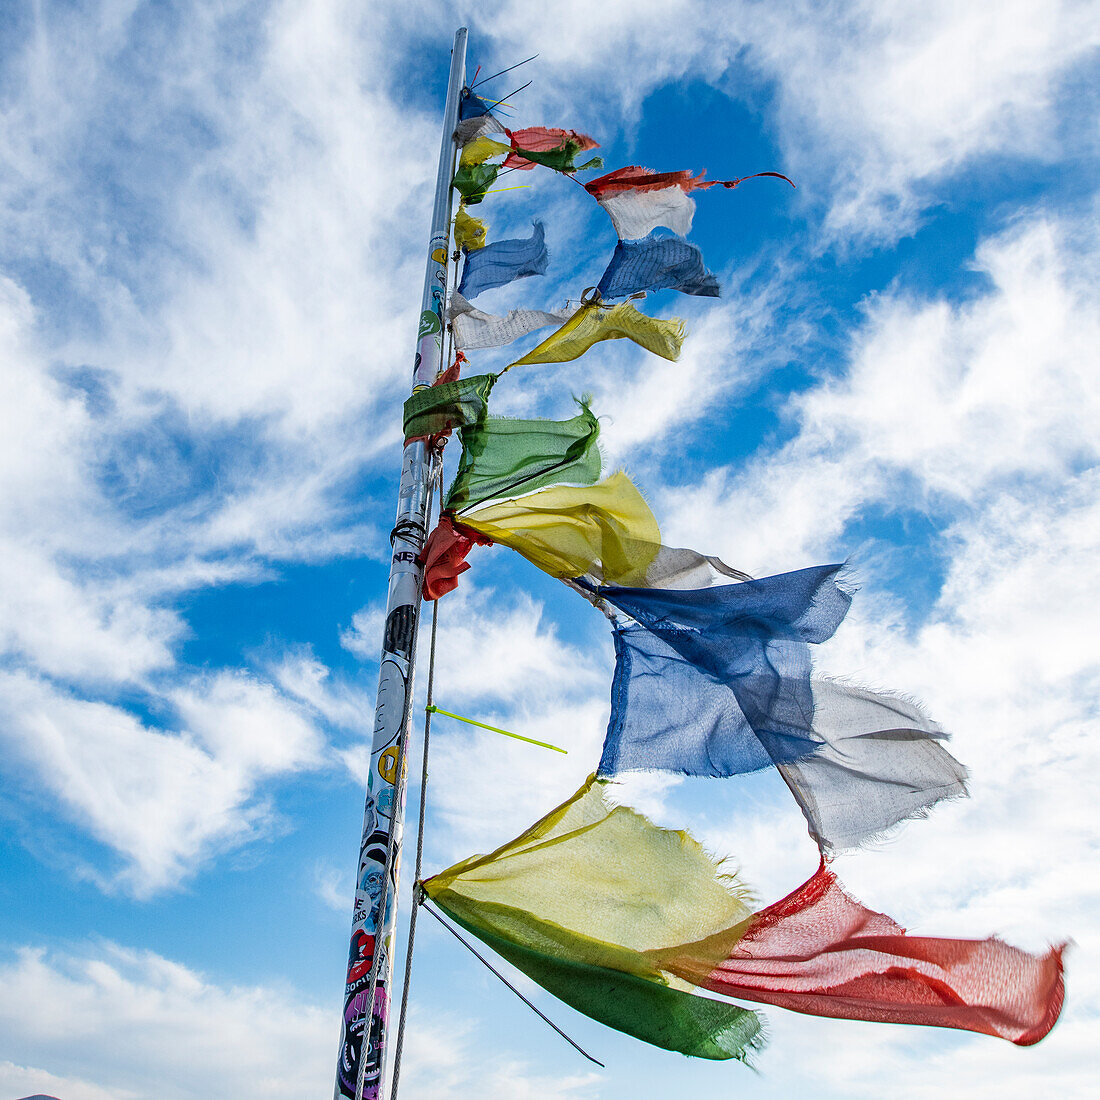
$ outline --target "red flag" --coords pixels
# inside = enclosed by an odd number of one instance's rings
[[[871,911],[847,894],[823,863],[813,877],[787,897],[757,914],[726,960],[706,976],[682,974],[704,988],[736,998],[770,1004],[808,1014],[849,1019],[958,1028],[1001,1037],[1023,1046],[1036,1043],[1051,1030],[1061,1010],[1064,994],[1061,946],[1039,957],[995,939],[961,940],[908,935],[891,917]]]

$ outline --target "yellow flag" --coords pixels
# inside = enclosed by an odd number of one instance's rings
[[[660,531],[654,515],[629,477],[621,471],[592,486],[554,486],[515,500],[498,502],[457,516],[461,523],[518,552],[553,577],[572,578],[590,574],[603,583],[626,586],[644,583],[647,568],[660,550]]]
[[[456,248],[474,251],[485,246],[486,242],[487,227],[485,222],[468,214],[465,205],[460,205],[454,224],[454,240]]]
[[[530,352],[509,366],[568,361],[578,358],[596,342],[627,337],[649,351],[666,359],[676,361],[679,357],[685,334],[685,322],[678,318],[666,319],[652,318],[640,313],[628,301],[610,308],[599,302],[583,304],[568,321]]]
[[[460,168],[470,167],[481,164],[493,156],[510,153],[511,149],[509,144],[496,141],[482,135],[464,146],[461,153],[459,163]]]
[[[488,855],[468,858],[425,882],[427,893],[469,921],[490,921],[496,934],[521,940],[532,936],[530,916],[559,933],[558,947],[587,962],[680,986],[663,968],[668,956],[698,955],[701,965],[715,966],[739,937],[752,913],[750,892],[735,878],[726,874],[686,832],[661,829],[633,810],[608,801],[609,785],[592,775],[578,793],[512,841]],[[548,944],[529,941],[528,946],[545,948]]]

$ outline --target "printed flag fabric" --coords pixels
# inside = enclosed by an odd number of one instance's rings
[[[613,339],[630,339],[652,353],[673,361],[679,358],[685,332],[684,322],[678,318],[669,319],[651,318],[639,312],[627,301],[609,309],[598,302],[583,304],[564,325],[527,354],[509,366],[570,361],[579,357],[597,342]]]
[[[755,915],[722,963],[708,971],[686,955],[666,964],[672,973],[713,992],[814,1015],[869,1021],[957,1028],[997,1036],[1022,1046],[1036,1043],[1048,1033],[1058,1018],[1064,996],[1061,947],[1039,957],[995,939],[968,940],[909,935],[892,918],[868,909],[845,892],[824,862],[813,877],[787,897]]]
[[[471,376],[431,386],[414,392],[404,403],[404,430],[406,439],[446,432],[458,427],[477,423],[487,417],[489,395],[497,379],[495,374]]]
[[[491,418],[460,430],[462,452],[459,467],[445,503],[446,509],[459,512],[492,499],[524,494],[556,484],[592,485],[600,477],[601,459],[597,444],[599,422],[586,403],[579,401],[580,411],[576,417],[564,421]]]
[[[531,237],[497,241],[466,255],[458,292],[469,300],[484,291],[502,286],[520,278],[544,274],[549,262],[543,223],[535,220]]]
[[[456,291],[452,296],[448,314],[456,345],[464,351],[504,346],[538,329],[551,324],[559,325],[573,314],[568,310],[550,311],[519,309],[510,311],[504,316],[491,315],[477,309]]]
[[[624,239],[641,239],[658,227],[667,227],[680,236],[685,236],[690,232],[696,203],[680,186],[673,185],[653,190],[610,190],[596,200],[609,216],[618,237]]]
[[[660,546],[660,528],[647,504],[626,474],[619,471],[596,485],[584,487],[559,486],[543,489],[517,500],[493,503],[463,514],[462,523],[501,544],[511,547],[553,577],[566,578],[588,576],[616,584],[635,584],[642,581]]]
[[[602,166],[602,161],[597,157],[578,167],[574,162],[580,152],[598,147],[599,143],[587,135],[571,130],[541,127],[529,127],[507,132],[511,142],[511,151],[504,163],[504,167],[530,171],[537,164],[567,173]]]
[[[657,236],[657,229],[641,240],[619,240],[612,257],[597,287],[602,298],[612,299],[652,290],[675,289],[687,294],[717,297],[721,293],[715,276],[705,268],[701,251],[680,236]]]
[[[487,226],[483,220],[470,216],[464,205],[460,205],[458,212],[455,218],[453,232],[455,247],[470,252],[483,248],[486,243]]]
[[[423,567],[422,595],[425,600],[436,600],[457,587],[459,576],[470,568],[466,560],[474,545],[492,545],[490,540],[455,523],[449,515],[441,514],[437,523],[427,538],[420,560]]]
[[[591,777],[577,794],[515,839],[489,855],[470,858],[423,882],[426,893],[441,909],[566,1003],[600,1022],[658,1046],[693,1056],[716,1059],[745,1058],[762,1043],[761,1024],[755,1013],[733,1005],[696,996],[664,969],[665,954],[680,960],[686,953],[698,969],[719,965],[730,943],[721,933],[744,922],[751,915],[744,890],[734,877],[725,875],[688,835],[658,828],[628,807],[612,805],[606,798],[606,785]],[[708,940],[717,933],[722,942],[708,950]]]

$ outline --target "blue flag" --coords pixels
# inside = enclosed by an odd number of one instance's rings
[[[700,249],[680,236],[656,229],[640,240],[619,240],[612,258],[596,289],[604,299],[612,299],[650,290],[675,289],[687,294],[718,297],[720,292],[715,276],[705,268]]]
[[[536,220],[533,224],[533,235],[529,238],[510,239],[494,242],[472,252],[464,251],[465,262],[458,292],[468,300],[484,291],[505,285],[519,278],[544,274],[548,265],[549,257],[545,244],[543,223]]]
[[[729,776],[802,759],[818,750],[822,740],[813,733],[814,705],[809,644],[824,641],[834,633],[850,606],[851,598],[835,581],[841,565],[811,568],[754,581],[687,591],[599,587],[598,595],[637,621],[615,629],[617,663],[612,692],[612,710],[599,775],[638,769],[660,769],[694,775]]]

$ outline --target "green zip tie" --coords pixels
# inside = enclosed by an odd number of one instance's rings
[[[431,713],[438,713],[456,720],[494,732],[541,747],[562,753],[567,755],[567,750],[552,744],[530,738],[462,716],[453,713],[442,709],[434,705],[427,705],[425,711]]]

